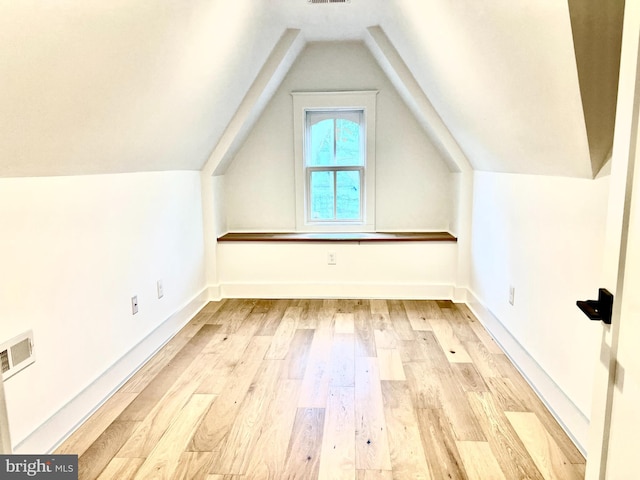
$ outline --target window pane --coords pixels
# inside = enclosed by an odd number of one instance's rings
[[[361,217],[361,190],[360,171],[336,171],[337,181],[337,198],[336,207],[338,220],[359,220]]]
[[[312,220],[331,220],[335,218],[334,213],[334,172],[330,171],[321,171],[317,172],[311,172],[310,183],[310,210]]]
[[[308,153],[307,164],[311,166],[324,166],[333,165],[334,157],[334,119],[327,119],[311,125],[310,132],[310,150]]]
[[[362,158],[360,150],[360,125],[353,121],[342,119],[336,119],[336,164],[341,166],[362,165]]]

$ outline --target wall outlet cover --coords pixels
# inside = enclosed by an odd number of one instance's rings
[[[132,314],[134,315],[138,313],[138,303],[137,296],[133,296],[131,299],[132,310]]]

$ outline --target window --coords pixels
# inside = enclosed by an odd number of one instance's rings
[[[303,231],[374,231],[375,177],[375,96],[377,92],[332,92],[328,93],[294,93],[294,134],[296,158],[296,196],[297,229]]]
[[[364,155],[365,151],[363,143],[364,137],[362,130],[363,110],[341,110],[315,111],[306,111],[305,174],[305,186],[307,194],[307,218],[312,222],[362,222],[362,198],[365,160]]]

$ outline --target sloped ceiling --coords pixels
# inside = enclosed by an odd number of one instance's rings
[[[593,173],[596,175],[610,158],[613,145],[622,37],[622,30],[625,0],[569,0],[569,6],[580,87]]]
[[[111,0],[25,0],[0,4],[0,176],[60,175],[203,168],[286,28],[296,28],[307,41],[366,39],[368,27],[379,25],[473,168],[491,171],[593,177],[567,2],[555,0],[453,0],[352,0],[351,4],[311,5],[305,0]]]
[[[280,22],[271,20],[268,2],[249,0],[175,0],[22,0],[0,2],[0,176],[64,175],[201,168],[284,29]]]
[[[475,169],[503,172],[592,177],[571,33],[568,3],[556,0],[507,0],[477,1],[469,0],[420,2],[409,0],[397,0],[394,16],[383,24],[387,34],[412,70],[421,86],[469,159]]]

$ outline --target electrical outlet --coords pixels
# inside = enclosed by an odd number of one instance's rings
[[[514,286],[510,286],[509,289],[509,300],[508,298],[509,304],[514,305],[515,292],[515,288]]]
[[[133,296],[131,299],[132,310],[132,314],[134,315],[138,313],[138,301],[137,296]]]
[[[337,261],[336,260],[336,253],[334,252],[329,252],[327,258],[327,264],[330,265],[336,265]]]
[[[162,280],[158,280],[157,283],[157,293],[158,299],[161,299],[164,295],[163,284]]]

